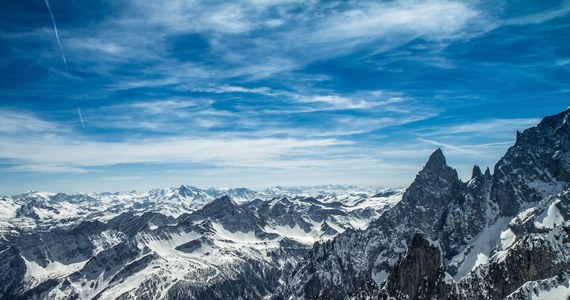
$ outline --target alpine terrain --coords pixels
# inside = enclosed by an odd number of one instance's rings
[[[443,152],[439,149],[434,152],[409,188],[405,191],[400,202],[371,223],[366,230],[350,230],[325,243],[316,244],[303,262],[299,264],[285,284],[280,287],[275,299],[499,299],[567,299],[570,295],[570,108],[561,113],[544,118],[538,125],[517,134],[515,143],[495,165],[493,173],[488,169],[483,172],[477,165],[473,169],[472,178],[466,182],[459,181],[456,170],[447,165]]]
[[[364,229],[373,220],[400,200],[402,192],[397,190],[359,188],[352,186],[323,186],[307,188],[274,187],[261,192],[244,189],[200,189],[184,185],[177,188],[152,190],[146,193],[131,192],[90,194],[74,194],[31,192],[11,197],[0,197],[0,299],[258,299],[271,295],[278,285],[286,280],[297,263],[303,259],[315,242],[327,240],[346,230]]]
[[[259,192],[246,189],[199,189],[189,186],[146,192],[75,194],[29,192],[21,195],[0,198],[1,219],[0,228],[0,299],[567,299],[570,295],[570,108],[562,113],[544,118],[538,125],[517,134],[515,143],[497,163],[492,171],[473,167],[472,177],[466,183],[460,180],[456,171],[448,165],[442,149],[435,150],[406,191],[332,186],[309,188],[272,188]]]

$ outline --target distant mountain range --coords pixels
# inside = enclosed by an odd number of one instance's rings
[[[474,166],[471,179],[464,183],[448,164],[442,150],[435,150],[407,190],[372,189],[336,186],[305,188],[273,188],[258,192],[245,189],[199,189],[188,186],[153,190],[147,193],[54,194],[35,192],[0,198],[0,299],[568,299],[570,295],[570,109],[544,119],[538,125],[517,134],[516,142],[496,164],[493,171]]]
[[[298,262],[307,254],[314,243],[330,239],[341,232],[366,228],[369,223],[400,200],[402,190],[361,188],[350,186],[297,187],[293,188],[277,187],[258,192],[243,188],[212,188],[204,190],[184,185],[176,188],[151,190],[145,193],[132,192],[76,194],[30,192],[0,199],[0,299],[26,299],[30,298],[59,299],[153,299],[176,298],[256,299],[271,294],[280,282],[284,282]]]

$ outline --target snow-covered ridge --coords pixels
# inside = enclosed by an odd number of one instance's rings
[[[353,187],[336,189],[318,194],[317,189],[281,188],[258,192],[246,189],[199,189],[189,186],[182,186],[177,188],[152,190],[144,193],[135,192],[74,194],[31,192],[0,199],[0,263],[10,265],[0,271],[0,298],[21,295],[21,291],[47,299],[73,298],[90,299],[97,297],[107,299],[121,298],[138,299],[142,294],[152,299],[165,299],[181,293],[190,298],[201,299],[215,289],[223,298],[234,297],[233,289],[222,288],[236,281],[257,279],[238,292],[244,298],[257,298],[269,295],[278,283],[284,281],[294,267],[316,242],[324,242],[347,230],[361,230],[400,200],[402,190],[370,189]],[[285,190],[294,191],[286,195]]]

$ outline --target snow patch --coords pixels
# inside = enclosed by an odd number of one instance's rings
[[[516,239],[516,235],[512,232],[510,228],[505,229],[507,230],[501,232],[500,236],[501,242],[501,249],[504,250],[511,246],[515,241]]]
[[[559,198],[558,200],[554,202],[550,205],[546,211],[537,217],[534,223],[535,227],[542,229],[551,229],[556,226],[561,225],[565,221],[557,206],[560,202]]]
[[[84,267],[88,260],[67,265],[57,261],[53,261],[48,263],[45,268],[41,266],[33,260],[29,260],[22,256],[21,256],[24,261],[26,267],[26,271],[25,278],[32,282],[36,281],[41,282],[51,278],[57,278],[61,277],[66,276],[72,273],[80,270]]]
[[[538,293],[534,294],[534,292],[531,296],[531,300],[541,300],[562,299],[566,299],[570,297],[570,280],[567,280],[566,283],[558,285],[559,286],[554,287],[549,290],[538,290]]]
[[[307,232],[298,225],[300,224],[295,224],[295,226],[293,227],[285,225],[286,226],[269,226],[265,227],[265,231],[269,233],[275,233],[280,235],[280,236],[292,239],[304,244],[308,244],[312,245],[319,240],[321,235],[319,231],[313,230]],[[312,229],[318,224],[313,224]]]
[[[471,240],[469,242],[464,251],[452,258],[452,262],[459,266],[458,270],[453,279],[458,281],[474,270],[480,265],[488,263],[492,250],[496,248],[499,245],[503,245],[503,240],[501,236],[508,226],[510,219],[505,217],[499,219],[492,225],[484,230],[478,235]]]
[[[389,274],[384,270],[381,271],[377,273],[373,273],[371,277],[372,277],[373,281],[379,286],[386,280]]]

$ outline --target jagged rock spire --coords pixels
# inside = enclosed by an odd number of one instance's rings
[[[446,165],[446,159],[441,149],[442,148],[439,148],[433,152],[430,156],[426,164],[426,168],[434,169],[438,169]]]
[[[439,178],[449,182],[454,182],[459,180],[458,177],[457,172],[452,168],[447,165],[445,157],[441,148],[437,148],[430,156],[426,164],[416,179],[417,180],[423,181],[430,178],[433,179]]]
[[[446,159],[441,149],[438,149],[432,153],[423,169],[419,172],[414,181],[406,191],[403,196],[401,201],[397,208],[407,211],[411,210],[416,211],[417,214],[414,219],[409,221],[414,223],[431,224],[441,222],[441,216],[443,209],[453,198],[454,189],[460,182],[456,170],[446,164]]]
[[[485,174],[484,174],[486,178],[490,178],[491,176],[490,168],[488,166],[485,171]]]
[[[476,164],[473,168],[472,175],[471,179],[475,178],[480,177],[483,175],[481,170],[479,166],[477,165]]]

